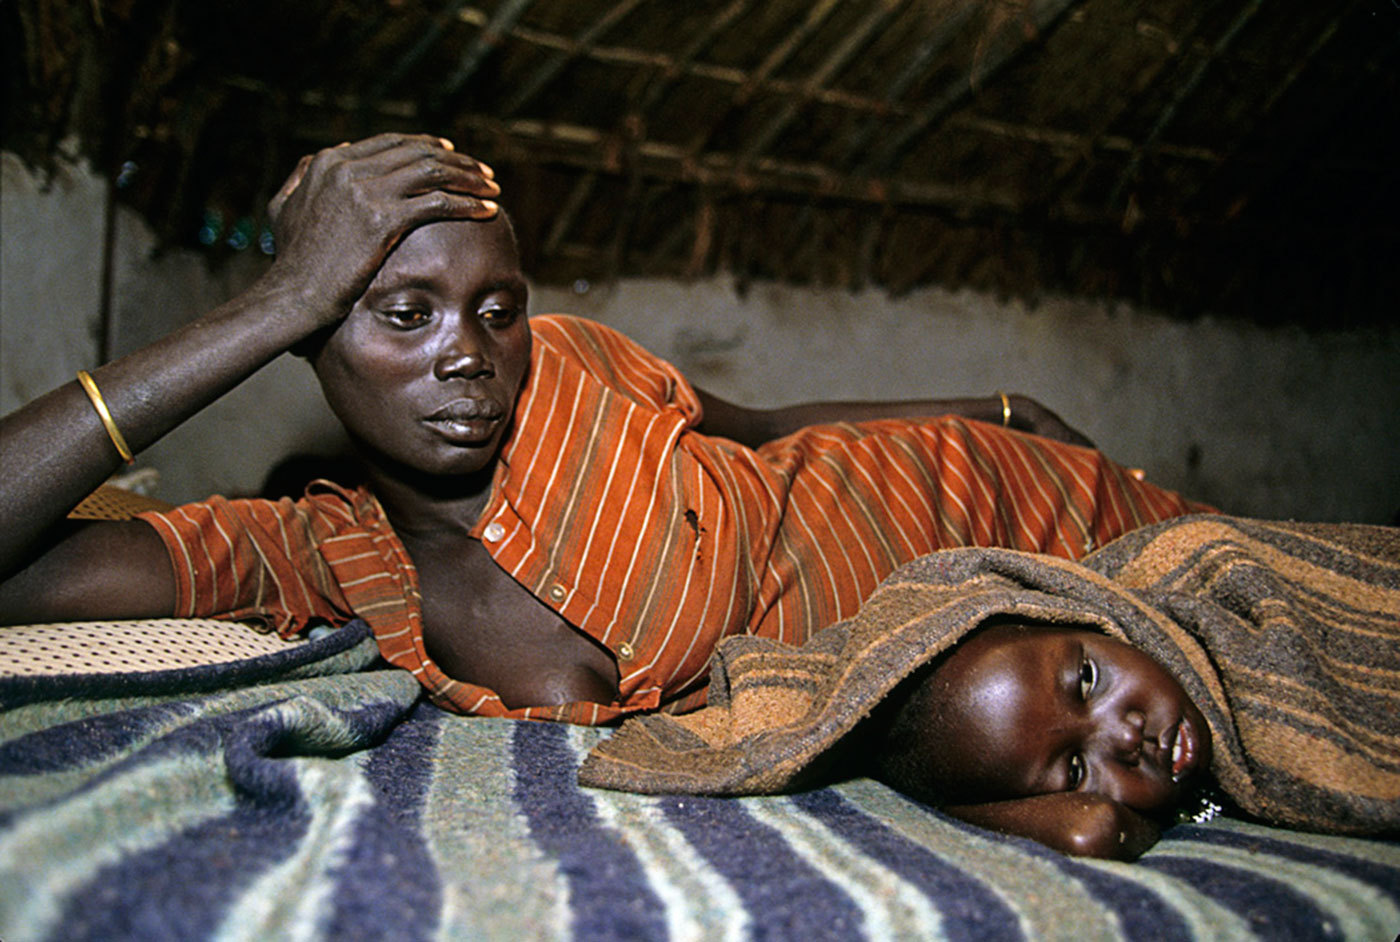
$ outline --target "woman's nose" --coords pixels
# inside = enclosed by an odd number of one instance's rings
[[[482,343],[468,331],[460,331],[454,333],[438,355],[434,363],[434,376],[441,381],[453,378],[472,378],[493,373],[491,360]]]

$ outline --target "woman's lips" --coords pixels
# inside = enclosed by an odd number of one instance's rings
[[[477,444],[490,438],[506,412],[493,400],[478,398],[461,398],[446,404],[425,418],[424,422],[449,441],[458,444]]]

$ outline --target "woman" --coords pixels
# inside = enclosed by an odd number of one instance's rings
[[[44,397],[4,420],[0,618],[7,622],[209,614],[264,619],[288,636],[315,622],[369,621],[386,659],[415,673],[438,703],[465,712],[597,723],[651,708],[690,709],[704,702],[710,654],[723,635],[746,632],[800,642],[817,629],[850,614],[895,565],[948,545],[998,545],[1075,556],[1139,524],[1193,510],[1188,501],[1135,479],[1090,449],[1009,432],[1010,425],[1083,443],[1053,413],[1022,397],[890,404],[811,404],[766,411],[745,410],[696,390],[672,367],[603,326],[561,316],[526,320],[527,292],[515,240],[490,169],[432,137],[385,135],[306,157],[271,203],[280,254],[252,288],[178,333]],[[289,348],[307,357],[364,461],[369,484],[356,490],[318,484],[299,502],[208,500],[129,522],[73,525],[63,516],[129,457]]]

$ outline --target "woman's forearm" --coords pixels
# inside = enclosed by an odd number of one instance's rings
[[[700,428],[703,433],[726,437],[752,447],[813,425],[895,418],[911,419],[950,415],[1001,425],[1078,445],[1092,446],[1092,442],[1034,399],[1015,394],[962,398],[912,400],[810,402],[768,409],[751,409],[730,403],[697,388],[705,415]]]
[[[251,375],[313,329],[316,321],[297,311],[305,302],[274,278],[266,277],[248,291],[158,342],[90,372],[113,424],[132,452],[139,453]],[[36,540],[124,463],[89,394],[74,380],[0,420],[0,573],[13,571]]]

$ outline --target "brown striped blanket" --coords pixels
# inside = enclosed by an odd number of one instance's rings
[[[751,637],[724,641],[715,659],[709,707],[686,716],[650,716],[629,721],[587,756],[579,776],[585,785],[641,792],[722,795],[776,793],[851,774],[859,723],[903,679],[992,616],[1094,627],[1146,649],[1177,677],[1207,717],[1215,740],[1214,776],[1225,793],[1246,812],[1268,822],[1306,830],[1382,834],[1400,832],[1400,529],[1363,526],[1264,522],[1211,515],[1181,518],[1134,532],[1078,562],[996,549],[950,550],[921,558],[891,575],[855,617],[824,630],[800,648]]]

